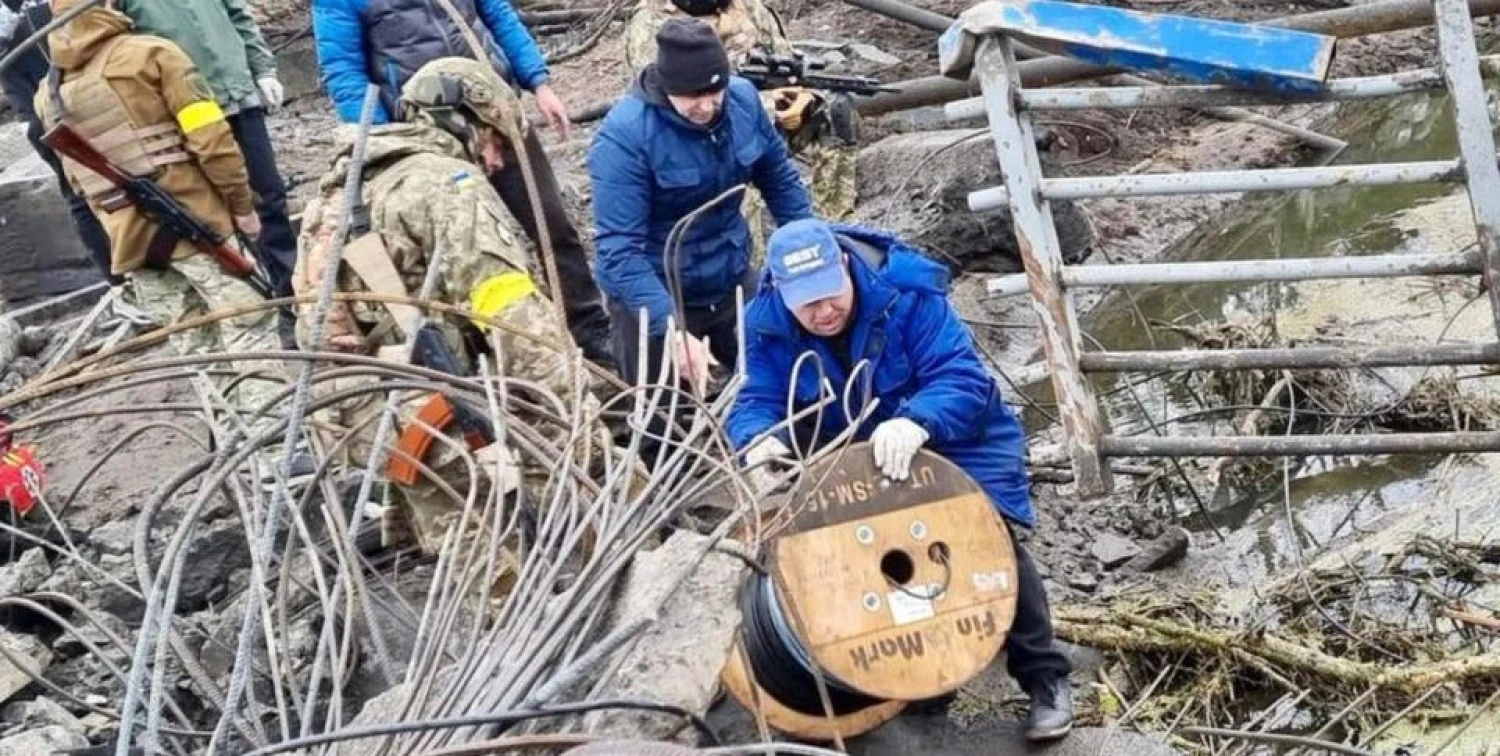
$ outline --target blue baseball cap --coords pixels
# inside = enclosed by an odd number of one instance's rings
[[[772,280],[788,309],[795,310],[811,302],[839,294],[845,287],[845,274],[842,261],[843,251],[828,224],[818,219],[803,219],[786,224],[775,231],[768,241],[767,257]]]

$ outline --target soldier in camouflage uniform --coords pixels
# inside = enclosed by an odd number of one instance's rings
[[[794,155],[812,167],[811,192],[817,216],[834,221],[850,219],[856,200],[855,167],[857,156],[857,119],[849,95],[821,93],[796,86],[762,92],[762,99]],[[626,28],[626,61],[633,71],[654,61],[656,54],[655,34],[663,22],[672,17],[696,16],[716,30],[728,53],[736,69],[757,49],[781,56],[795,51],[776,18],[761,0],[640,0]],[[758,266],[764,251],[763,201],[753,188],[746,193],[745,211],[752,224],[753,262]]]
[[[149,176],[199,221],[233,240],[237,230],[251,238],[261,233],[245,161],[206,80],[181,48],[165,39],[134,33],[132,19],[110,6],[92,8],[50,33],[48,40],[58,76],[56,88],[45,84],[34,99],[40,124],[48,128],[65,121],[127,173]],[[132,277],[138,302],[161,322],[169,324],[203,314],[245,308],[264,301],[248,283],[224,271],[213,259],[163,229],[109,181],[68,157],[61,160],[67,181],[89,202],[110,240],[112,274]],[[278,349],[274,312],[260,309],[171,336],[173,347],[183,355],[226,351],[251,352]],[[282,388],[278,382],[255,377],[241,382],[229,398],[245,411],[265,404]],[[59,15],[79,4],[78,0],[54,0],[53,9]]]
[[[574,343],[555,306],[534,283],[524,237],[485,175],[500,158],[502,143],[525,133],[520,102],[509,88],[498,86],[484,65],[470,59],[444,58],[426,64],[402,87],[402,122],[374,127],[368,137],[362,189],[369,220],[369,233],[349,241],[338,274],[338,291],[418,294],[434,255],[441,250],[434,300],[465,307],[502,325],[486,335],[495,338],[503,375],[537,383],[571,404],[579,385],[587,411],[598,410]],[[381,303],[334,303],[320,345],[310,345],[311,318],[299,317],[299,340],[304,347],[367,354],[403,344],[410,315]],[[293,286],[300,295],[318,291],[343,204],[343,180],[352,145],[346,144],[305,213]],[[425,549],[435,550],[459,510],[437,484],[425,479],[402,489],[407,519]],[[468,488],[468,467],[461,454],[439,439],[423,462],[460,493]],[[500,444],[483,449],[487,475],[499,468],[508,471],[491,483],[508,493],[521,483],[510,452]],[[371,243],[388,259],[399,282],[378,283],[353,263]],[[460,325],[449,319],[442,326],[452,353],[466,354],[461,329],[476,326],[488,333],[489,324]],[[535,502],[551,471],[523,469],[526,498]],[[337,419],[349,427],[357,423],[352,417],[380,409],[382,401],[372,401]],[[565,442],[565,431],[550,423],[535,423],[559,447]],[[426,397],[419,396],[402,408],[403,427]]]

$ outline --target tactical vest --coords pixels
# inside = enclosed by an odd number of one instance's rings
[[[433,60],[446,57],[474,58],[464,36],[447,12],[434,0],[370,0],[361,13],[365,34],[367,73],[380,90],[382,101],[388,112],[395,116],[402,86],[423,65]],[[515,83],[508,61],[479,15],[475,0],[450,0],[458,13],[473,31],[493,66],[507,83]]]
[[[175,120],[141,126],[132,125],[128,108],[103,75],[103,70],[115,46],[127,38],[122,34],[104,45],[76,75],[61,83],[52,82],[54,119],[66,120],[77,132],[124,172],[136,176],[151,176],[164,166],[188,161],[183,136]],[[60,155],[66,171],[87,198],[109,212],[130,202],[123,192],[103,177],[65,155]]]

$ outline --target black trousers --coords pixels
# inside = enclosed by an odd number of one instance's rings
[[[682,321],[676,325],[696,337],[708,337],[711,352],[723,370],[733,370],[738,358],[736,294],[732,291],[716,304],[704,307],[689,307],[681,316]],[[635,384],[643,357],[639,352],[639,338],[640,326],[638,313],[620,302],[610,300],[608,305],[612,346],[621,379],[630,386]],[[665,347],[664,338],[647,336],[648,351],[645,356],[647,385],[656,383],[660,374]],[[747,305],[755,293],[755,274],[750,270],[740,285]]]
[[[264,108],[248,108],[226,118],[247,165],[249,183],[256,196],[256,211],[262,225],[262,233],[255,247],[256,257],[265,271],[275,293],[283,297],[292,295],[291,281],[297,254],[295,236],[292,231],[287,209],[287,190],[276,163],[273,144],[266,125]]]
[[[1020,541],[1016,539],[1015,529],[1006,523],[1011,532],[1016,554],[1018,593],[1015,617],[1006,642],[1006,663],[1008,672],[1027,693],[1057,678],[1067,676],[1072,670],[1071,663],[1055,642],[1048,600],[1042,579],[1031,557]]]
[[[568,329],[588,360],[607,362],[609,357],[605,350],[609,324],[601,295],[594,280],[584,245],[576,228],[569,218],[557,180],[544,149],[533,128],[525,138],[526,150],[554,255]],[[505,165],[490,177],[490,181],[513,216],[519,221],[529,238],[540,247],[537,221],[526,187],[524,173],[515,152],[507,147],[503,155]]]
[[[81,240],[101,275],[113,285],[123,283],[123,278],[112,274],[111,246],[107,234],[84,197],[74,192],[64,175],[59,157],[41,141],[43,126],[34,116],[27,121],[27,137],[39,156],[47,163],[57,177],[60,192],[69,207],[69,211]]]
[[[666,347],[665,338],[647,336],[647,354],[640,354],[638,313],[615,300],[609,300],[608,307],[611,324],[611,344],[619,374],[627,385],[634,386],[644,359],[647,386],[659,383]],[[736,298],[733,292],[716,304],[708,307],[689,307],[681,316],[680,328],[697,337],[709,339],[710,352],[719,363],[721,370],[734,368],[738,357],[738,340]],[[674,438],[668,432],[668,407],[665,400],[647,424],[647,436],[641,442],[642,458],[649,466],[655,466],[660,445],[659,438]],[[673,420],[683,420],[689,411],[685,411]],[[753,295],[753,290],[747,289],[746,301]]]

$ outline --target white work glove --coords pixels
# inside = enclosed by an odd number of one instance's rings
[[[266,75],[257,79],[256,83],[263,104],[267,111],[273,113],[280,109],[283,104],[284,96],[284,88],[274,75]]]
[[[513,452],[505,445],[498,443],[493,443],[476,452],[475,457],[476,462],[503,496],[519,489],[521,482],[521,471],[515,460]]]
[[[745,453],[745,465],[749,470],[747,477],[756,493],[766,493],[774,487],[778,473],[769,467],[767,463],[777,459],[790,461],[792,453],[776,436],[768,436],[750,447]]]
[[[928,432],[913,421],[903,418],[894,418],[883,423],[877,427],[871,437],[875,463],[886,477],[901,481],[908,477],[910,464],[917,451],[926,443],[930,436]]]
[[[683,331],[674,331],[674,354],[679,374],[700,392],[705,391],[712,367],[719,364],[710,349],[706,338],[701,339]]]

